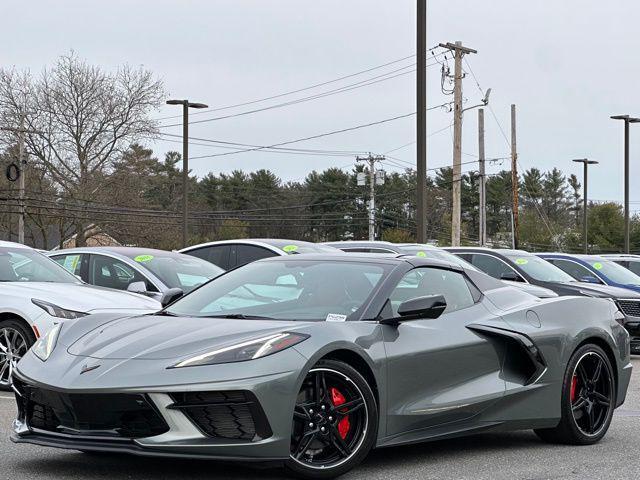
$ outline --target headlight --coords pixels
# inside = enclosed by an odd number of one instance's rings
[[[32,346],[31,350],[40,360],[45,361],[49,358],[55,347],[57,343],[58,338],[62,325],[63,324],[57,324],[43,337],[42,337]]]
[[[221,364],[224,363],[241,362],[264,357],[276,353],[299,343],[309,338],[309,335],[297,333],[284,332],[268,336],[221,348],[199,355],[186,359],[169,368],[178,368],[191,366]]]
[[[76,311],[65,309],[56,305],[42,300],[36,299],[32,299],[32,303],[36,305],[44,310],[50,315],[54,317],[62,318],[67,319],[73,319],[82,317],[88,315],[88,313]]]

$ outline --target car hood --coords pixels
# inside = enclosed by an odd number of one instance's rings
[[[566,283],[555,283],[566,289],[574,291],[578,294],[586,294],[591,296],[609,298],[640,298],[640,294],[639,293],[629,289],[605,285],[601,285],[582,282],[568,282]]]
[[[28,300],[37,299],[52,303],[62,308],[81,312],[94,313],[100,311],[134,310],[139,311],[158,311],[161,307],[159,302],[150,298],[137,294],[92,286],[84,284],[39,282],[3,282],[2,287],[2,294]]]
[[[175,317],[159,315],[119,318],[100,325],[81,336],[68,347],[68,353],[75,356],[82,356],[100,359],[129,359],[150,360],[177,359],[225,346],[229,346],[243,341],[279,332],[297,329],[307,322],[301,322],[184,317]]]

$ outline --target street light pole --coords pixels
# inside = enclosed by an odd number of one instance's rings
[[[583,163],[583,184],[584,182],[583,191],[583,233],[584,253],[588,255],[588,220],[587,213],[588,199],[587,201],[588,193],[588,165],[594,164],[598,164],[599,162],[594,160],[590,160],[586,159],[574,159],[573,162],[579,163]]]
[[[182,155],[183,165],[182,179],[183,187],[183,208],[182,243],[183,248],[188,246],[188,181],[189,175],[188,152],[188,145],[189,135],[188,128],[189,124],[188,117],[189,108],[208,108],[208,105],[200,103],[193,103],[186,100],[169,100],[165,103],[169,105],[183,105],[183,151]]]
[[[629,123],[640,123],[640,118],[632,117],[628,115],[616,115],[609,118],[624,121],[624,239],[624,250],[626,254],[630,254],[630,235],[629,200],[629,131]]]

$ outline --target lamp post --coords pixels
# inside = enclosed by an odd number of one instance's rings
[[[589,160],[585,158],[583,159],[574,159],[573,162],[579,163],[583,163],[583,181],[584,185],[583,190],[583,233],[584,253],[587,254],[588,252],[588,235],[587,210],[588,202],[587,198],[588,194],[588,165],[598,164],[600,162],[593,160]]]
[[[208,108],[208,105],[201,103],[193,103],[186,100],[179,100],[173,99],[166,102],[169,105],[183,105],[183,152],[182,156],[183,164],[183,220],[182,243],[183,247],[188,247],[188,177],[189,173],[188,160],[188,141],[189,137],[188,132],[188,114],[189,108],[196,108],[200,109],[204,108]]]
[[[616,115],[609,118],[624,121],[624,200],[624,228],[625,246],[624,244],[625,253],[630,253],[629,221],[629,123],[640,123],[640,118],[635,117],[631,117],[628,115]]]

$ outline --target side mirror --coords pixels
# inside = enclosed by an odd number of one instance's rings
[[[382,324],[396,325],[405,321],[421,319],[436,319],[443,313],[447,306],[446,300],[443,295],[431,295],[411,299],[404,302],[398,307],[398,317],[382,320]]]
[[[163,308],[171,304],[183,296],[184,294],[183,290],[178,288],[171,288],[163,293],[160,301]]]
[[[501,280],[512,281],[517,282],[521,282],[523,281],[521,277],[516,272],[512,271],[506,271],[508,272],[503,272],[500,277]]]
[[[142,294],[146,293],[147,289],[146,285],[144,281],[138,281],[130,283],[127,287],[127,291],[135,293],[139,293]]]

